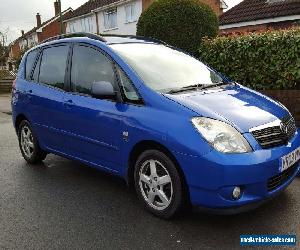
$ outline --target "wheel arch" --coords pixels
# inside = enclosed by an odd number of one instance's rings
[[[15,128],[18,133],[19,124],[20,125],[23,120],[27,120],[28,121],[27,117],[23,114],[18,114],[15,120]]]
[[[134,170],[135,164],[139,156],[140,155],[147,150],[158,150],[162,152],[168,156],[171,159],[180,175],[181,179],[183,180],[183,184],[184,190],[188,198],[189,198],[189,194],[188,187],[185,176],[181,168],[179,163],[176,158],[170,150],[165,146],[158,142],[150,140],[145,140],[139,142],[133,146],[132,150],[130,152],[128,159],[127,167],[126,180],[129,187],[133,187],[134,185]]]

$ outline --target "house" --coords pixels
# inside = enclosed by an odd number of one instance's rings
[[[220,18],[220,33],[224,35],[232,33],[243,33],[261,31],[265,31],[269,29],[279,29],[288,28],[300,25],[300,0],[245,0],[223,14]]]
[[[27,32],[21,31],[21,36],[10,44],[10,52],[9,57],[14,59],[18,58],[25,49],[35,46],[39,43],[46,39],[50,37],[55,36],[60,34],[60,17],[59,13],[60,9],[59,3],[57,0],[54,2],[54,6],[55,16],[50,19],[42,23],[41,16],[38,12],[36,15],[36,27]],[[67,10],[63,11],[63,17],[73,11],[70,7]]]
[[[67,15],[64,22],[65,24],[67,33],[80,32],[88,32],[101,34],[135,35],[137,22],[141,13],[149,7],[154,0],[90,0],[77,9]],[[210,5],[217,15],[220,15],[227,6],[223,0],[198,0]]]

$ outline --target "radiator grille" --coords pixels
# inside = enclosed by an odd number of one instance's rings
[[[275,126],[263,128],[264,129],[255,130],[251,132],[252,134],[258,142],[263,149],[274,148],[272,147],[281,146],[287,144],[289,140],[293,137],[296,131],[296,125],[294,120],[292,116],[288,115],[281,120],[281,123]]]

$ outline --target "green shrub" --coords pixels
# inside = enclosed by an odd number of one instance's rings
[[[207,64],[238,82],[247,86],[258,90],[271,89],[294,89],[300,87],[300,29],[292,29],[294,30],[274,31],[270,31],[265,33],[255,34],[250,34],[241,36],[221,37],[214,39],[204,39],[200,46],[199,53],[199,58]]]
[[[218,30],[218,18],[211,8],[207,5],[202,3],[197,0],[157,0],[145,11],[142,14],[139,19],[137,26],[137,34],[140,36],[145,36],[161,40],[171,45],[182,49],[191,53],[196,53],[199,43],[204,36],[211,37],[216,37]]]

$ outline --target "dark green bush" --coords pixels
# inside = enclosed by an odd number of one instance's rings
[[[241,36],[221,37],[214,39],[204,39],[200,46],[199,53],[199,58],[206,63],[236,81],[247,86],[258,90],[273,89],[294,89],[300,87],[300,29],[292,29],[294,30],[274,31],[270,31],[265,33],[255,34],[250,34]]]
[[[211,37],[216,37],[218,30],[218,18],[211,8],[211,7],[196,0],[157,0],[145,11],[142,14],[139,19],[137,26],[137,34],[140,36],[144,36],[159,39],[169,44],[182,49],[191,53],[196,53],[199,43],[204,36]]]

